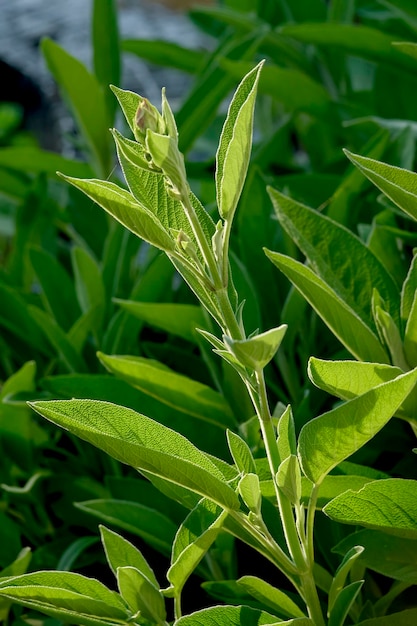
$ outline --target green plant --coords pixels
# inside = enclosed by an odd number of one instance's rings
[[[338,626],[348,622],[384,625],[390,603],[405,586],[390,590],[390,600],[369,605],[360,594],[364,581],[362,568],[358,566],[363,550],[359,542],[343,550],[343,561],[333,569],[316,557],[314,534],[315,510],[323,508],[328,518],[371,528],[401,542],[412,542],[416,532],[415,482],[396,478],[383,478],[353,465],[339,476],[333,472],[384,428],[394,414],[406,412],[407,400],[417,381],[416,368],[404,373],[398,368],[384,378],[382,366],[373,364],[371,383],[349,395],[349,400],[306,422],[297,437],[290,407],[278,406],[271,415],[263,371],[274,358],[287,330],[285,325],[262,332],[254,330],[247,335],[244,305],[233,285],[229,257],[231,227],[248,168],[256,91],[262,64],[246,74],[231,102],[216,156],[216,186],[219,220],[215,224],[189,189],[178,141],[175,119],[163,92],[161,113],[143,97],[114,88],[135,140],[113,133],[129,191],[103,180],[66,178],[142,239],[164,251],[221,330],[220,337],[207,322],[200,332],[229,369],[237,373],[251,400],[261,434],[256,457],[242,436],[250,424],[233,416],[219,396],[206,387],[189,384],[173,391],[167,369],[138,357],[99,355],[104,365],[115,374],[141,388],[146,367],[156,367],[159,377],[148,373],[150,383],[170,397],[191,395],[193,410],[208,419],[231,424],[226,436],[233,464],[201,450],[179,433],[126,407],[95,400],[39,401],[31,404],[39,414],[136,469],[166,495],[190,510],[173,541],[167,588],[161,587],[141,552],[121,536],[102,527],[102,539],[108,563],[116,576],[119,593],[113,592],[98,581],[70,572],[40,572],[3,578],[0,582],[0,595],[61,620],[82,624],[167,623],[165,598],[173,598],[175,624],[259,624],[288,623]],[[224,531],[247,543],[275,566],[286,578],[296,596],[254,576],[244,576],[223,588],[235,600],[243,596],[249,603],[213,607],[182,617],[181,600],[184,583],[208,553],[207,567],[220,567],[211,548]],[[374,274],[379,269],[379,297],[374,310],[385,320],[382,298],[395,316],[394,290],[389,279],[365,249],[361,249]],[[337,285],[323,286],[311,269],[298,264],[310,291],[335,300],[342,292]],[[346,230],[327,220],[324,240],[339,246],[339,238],[350,252],[360,245]],[[365,350],[369,344],[384,363],[382,348],[368,339],[372,335],[361,324],[347,335]],[[350,377],[350,363],[326,363],[328,379]],[[416,609],[408,609],[391,618],[405,624],[415,619]],[[311,253],[310,264],[325,272],[328,267],[317,253]],[[294,203],[271,191],[276,206],[294,207]],[[341,310],[350,324],[357,319],[342,300]],[[310,361],[312,382],[319,380],[317,361]],[[296,217],[303,218],[306,210],[297,206]],[[348,283],[353,291],[358,282],[356,276]],[[333,271],[341,265],[336,255]],[[312,224],[323,218],[314,213]],[[275,263],[279,255],[267,252]],[[284,269],[297,262],[286,260]],[[348,504],[349,516],[342,513]]]

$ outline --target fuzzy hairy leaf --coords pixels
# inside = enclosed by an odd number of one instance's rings
[[[417,369],[416,369],[378,386],[324,414],[308,422],[301,430],[298,443],[298,453],[303,471],[312,482],[319,484],[334,467],[358,450],[378,432],[390,419],[414,387],[417,380]]]
[[[47,419],[98,447],[120,461],[140,470],[147,471],[168,481],[206,497],[229,509],[239,509],[238,498],[222,473],[209,457],[199,450],[183,436],[151,419],[127,408],[105,402],[90,400],[63,400],[31,403],[33,408]]]

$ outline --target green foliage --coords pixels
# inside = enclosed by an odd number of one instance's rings
[[[43,40],[44,58],[76,120],[84,163],[25,144],[18,110],[0,108],[0,300],[0,378],[0,541],[0,619],[8,625],[72,623],[91,625],[307,624],[318,626],[413,624],[416,619],[409,588],[415,584],[415,468],[417,331],[416,190],[415,159],[415,50],[416,14],[411,2],[372,4],[351,0],[291,2],[228,1],[192,11],[194,22],[215,37],[211,53],[155,41],[119,41],[115,2],[92,2],[93,73],[51,40]],[[161,112],[144,97],[119,88],[123,52],[191,74],[192,85],[174,115],[163,90]],[[108,130],[119,102],[131,137],[113,129],[114,153]],[[219,605],[186,594],[198,576]],[[256,577],[266,558],[276,573]],[[223,122],[224,101],[240,79]],[[97,520],[111,527],[100,527],[104,552],[97,547]],[[112,170],[116,153],[125,182]],[[115,581],[102,571],[105,556]]]

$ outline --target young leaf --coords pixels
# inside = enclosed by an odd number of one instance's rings
[[[278,437],[277,442],[278,450],[281,461],[292,455],[296,454],[296,443],[295,426],[291,407],[289,404],[279,419],[277,429]]]
[[[155,217],[152,213],[135,201],[133,197],[130,193],[111,182],[92,179],[88,180],[83,180],[62,176],[67,181],[79,189],[132,232],[149,243],[165,251],[173,251],[175,247],[173,239]]]
[[[108,356],[98,352],[98,357],[106,368],[111,372],[131,384],[145,393],[178,410],[201,420],[209,422],[223,428],[234,426],[234,419],[229,406],[220,394],[207,386],[175,372],[157,361],[140,357]]]
[[[244,576],[237,580],[238,585],[244,588],[244,590],[255,598],[264,605],[273,610],[280,616],[292,618],[304,618],[306,617],[299,607],[288,595],[264,581],[254,576]]]
[[[266,250],[266,254],[270,259],[287,277],[303,295],[313,308],[322,318],[336,336],[357,359],[366,361],[389,362],[389,358],[376,335],[373,331],[344,300],[341,296],[328,285],[308,267],[290,257],[274,252]]]
[[[237,434],[227,429],[227,439],[230,451],[237,468],[241,474],[250,473],[256,473],[256,469],[255,462],[248,444]]]
[[[89,400],[34,402],[32,407],[39,413],[54,423],[70,431],[121,461],[138,469],[146,471],[208,498],[229,509],[239,509],[238,497],[228,484],[226,478],[209,457],[199,450],[184,437],[172,430],[130,409],[104,402]]]
[[[52,40],[47,38],[42,41],[42,50],[49,68],[70,106],[82,133],[92,153],[100,174],[106,177],[109,173],[111,168],[110,146],[108,129],[109,125],[109,119],[101,87],[94,76],[90,74],[83,64],[68,53]]]
[[[384,531],[405,538],[417,538],[417,483],[413,480],[391,478],[385,480],[373,481],[367,484],[358,492],[348,491],[340,495],[326,505],[323,510],[329,517],[343,523],[359,525]]]
[[[165,601],[163,596],[158,587],[153,584],[142,572],[131,566],[126,566],[117,568],[117,581],[121,596],[126,602],[134,614],[140,613],[140,616],[152,623],[161,624],[166,622],[166,616]]]
[[[336,598],[333,606],[329,613],[329,619],[328,626],[343,626],[346,618],[351,608],[363,585],[364,581],[362,579],[361,581],[357,581],[350,584],[340,591]]]
[[[243,474],[238,485],[238,490],[244,502],[251,512],[257,515],[259,515],[261,507],[262,497],[259,478],[257,474],[253,473]]]
[[[283,460],[280,465],[276,477],[276,482],[281,491],[282,491],[292,504],[299,504],[301,497],[301,472],[299,462],[297,456],[291,455]]]
[[[417,221],[417,174],[413,172],[349,152],[350,151],[344,151],[348,157],[362,172],[367,177],[389,198],[404,211]]]
[[[362,546],[358,545],[352,548],[346,553],[333,578],[329,594],[328,605],[330,614],[337,598],[337,597],[344,587],[347,577],[351,569],[358,557],[363,553],[364,549]]]
[[[260,73],[263,63],[261,63],[245,76],[236,91],[229,107],[228,114],[222,132],[216,157],[216,192],[219,214],[225,220],[231,223],[244,185],[251,152],[253,125],[253,118],[257,87]]]
[[[378,386],[334,409],[308,422],[301,430],[298,443],[298,453],[303,471],[308,478],[315,484],[321,483],[323,479],[335,466],[358,450],[368,441],[386,424],[414,387],[417,380],[417,369]]]
[[[172,549],[171,565],[167,573],[167,577],[173,589],[174,595],[179,595],[186,581],[205,555],[217,536],[225,521],[227,514],[222,508],[203,498],[190,513],[179,528],[174,541]]]
[[[405,328],[404,341],[404,352],[408,363],[412,366],[417,363],[417,290],[416,290]]]
[[[415,566],[417,555],[417,543],[414,539],[408,539],[391,535],[384,532],[373,530],[361,530],[349,535],[345,538],[333,548],[333,552],[340,554],[345,554],[347,550],[351,550],[358,545],[363,546],[364,550],[359,557],[359,561],[364,566],[385,576],[411,584],[417,584],[417,572]]]
[[[263,369],[272,359],[275,355],[281,343],[288,326],[284,324],[278,327],[244,340],[234,340],[224,334],[223,338],[226,346],[239,363],[251,369],[259,371]]]

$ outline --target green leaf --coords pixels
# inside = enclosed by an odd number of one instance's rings
[[[289,404],[280,417],[278,422],[277,433],[278,434],[277,443],[278,450],[281,461],[282,461],[291,455],[296,454],[296,443],[295,426],[291,407]]]
[[[104,318],[106,303],[106,296],[103,282],[101,269],[93,257],[86,249],[77,246],[72,248],[71,252],[71,256],[75,279],[75,287],[78,300],[81,309],[84,315],[94,310],[94,331],[96,335],[100,336]]]
[[[340,495],[326,505],[323,510],[329,517],[343,523],[359,525],[379,530],[405,538],[417,538],[417,482],[413,480],[399,479],[393,478],[384,480],[373,481],[367,484],[358,492],[348,491]]]
[[[48,67],[71,108],[83,136],[92,154],[100,175],[106,176],[110,173],[111,165],[109,127],[109,119],[101,86],[93,75],[89,73],[83,64],[50,39],[46,38],[42,42],[42,50]]]
[[[156,549],[164,554],[169,554],[172,541],[175,535],[176,527],[170,519],[153,508],[134,502],[120,500],[106,499],[99,499],[75,503],[76,507],[81,510],[96,517],[109,524],[115,525],[119,528],[139,536]],[[137,567],[134,562],[123,564],[124,565],[133,565]],[[118,567],[123,565],[119,563]]]
[[[119,595],[110,590],[97,580],[88,578],[72,572],[50,572],[44,571],[19,576],[7,579],[0,580],[0,595],[55,617],[80,624],[91,624],[114,623],[121,620],[123,624],[128,617],[125,605]]]
[[[331,615],[332,610],[338,596],[343,589],[348,575],[352,567],[356,561],[364,551],[364,547],[358,545],[353,547],[346,553],[333,578],[329,594],[328,607]]]
[[[58,154],[51,152],[32,146],[13,146],[0,149],[0,166],[4,166],[10,169],[25,173],[29,172],[38,173],[45,172],[55,177],[57,170],[67,172],[69,175],[82,178],[91,176],[92,172],[90,165],[86,163],[73,160],[64,157]]]
[[[382,384],[374,388],[336,408],[308,422],[301,430],[298,443],[298,453],[303,471],[312,482],[319,484],[328,473],[337,465],[359,449],[368,441],[386,424],[414,387],[417,380],[417,369],[399,376],[393,380]]]
[[[128,382],[145,393],[178,410],[197,419],[209,422],[222,428],[233,427],[235,422],[229,406],[220,394],[207,386],[175,372],[157,361],[141,357],[125,356],[109,356],[98,352],[98,357],[107,369],[117,376]]]
[[[243,474],[239,482],[238,487],[239,494],[249,510],[254,514],[259,515],[261,508],[262,497],[259,478],[257,474],[253,473]]]
[[[392,65],[397,68],[414,70],[412,63],[392,46],[393,36],[376,29],[361,25],[326,23],[313,23],[293,24],[285,25],[279,29],[280,33],[285,36],[294,38],[301,42],[323,46],[330,46],[332,50],[339,48],[348,54],[383,63]]]
[[[273,610],[280,616],[294,618],[305,618],[304,614],[298,606],[287,594],[261,579],[254,576],[243,576],[237,580],[238,585],[242,587],[249,594],[255,598],[264,605]]]
[[[382,617],[367,619],[358,623],[356,626],[391,626],[395,623],[395,626],[410,626],[414,624],[417,619],[417,609],[413,608],[414,609],[408,609],[392,614]]]
[[[376,363],[365,363],[354,361],[330,361],[322,360],[311,357],[308,366],[308,374],[311,381],[318,387],[344,400],[350,400],[383,383],[394,379],[402,373],[401,369],[394,366]],[[399,408],[396,413],[399,417],[412,418],[416,415],[415,398],[414,390]]]
[[[408,363],[412,366],[417,363],[417,290],[416,290],[406,326],[404,337],[404,352]]]
[[[160,477],[212,500],[228,509],[239,509],[239,501],[234,491],[227,483],[225,477],[209,457],[199,450],[185,438],[174,431],[130,409],[104,402],[89,400],[36,402],[31,405],[36,411],[54,423],[90,442],[122,462]]]
[[[245,606],[216,606],[210,608],[201,610],[181,618],[175,621],[175,626],[215,626],[222,624],[229,626],[259,626],[263,625],[274,626],[279,623],[284,625],[305,626],[312,626],[312,621],[305,619],[298,621],[289,621],[283,622],[267,612]]]
[[[133,197],[130,193],[113,183],[94,179],[86,180],[81,180],[64,176],[64,179],[82,191],[90,198],[132,232],[149,243],[165,251],[173,251],[175,247],[173,239],[150,211],[135,201]]]
[[[252,143],[253,119],[257,87],[263,63],[259,64],[243,78],[234,95],[229,107],[227,117],[223,127],[216,156],[216,189],[217,203],[220,216],[231,223],[245,182],[250,156]]]
[[[330,612],[328,626],[343,626],[346,618],[351,608],[363,585],[364,581],[362,579],[361,581],[357,581],[350,584],[340,591],[335,600],[335,602]]]
[[[366,361],[388,362],[389,358],[376,335],[371,329],[345,301],[341,296],[337,293],[309,268],[294,259],[278,253],[266,250],[266,256],[284,273],[321,317],[336,336],[356,358]]]
[[[77,303],[73,282],[64,268],[51,254],[40,248],[32,248],[30,251],[30,259],[39,281],[42,288],[43,298],[48,309],[55,319],[58,324],[63,330],[68,331],[71,326],[80,315],[80,310]]]
[[[228,514],[220,507],[203,498],[190,513],[179,528],[174,541],[172,549],[171,565],[167,573],[167,577],[173,588],[174,595],[179,595],[185,583],[207,552],[217,537]]]
[[[121,43],[122,50],[134,54],[147,61],[154,64],[177,69],[189,73],[198,74],[200,68],[203,64],[207,56],[206,52],[195,49],[185,48],[173,42],[154,39],[150,40],[132,39],[124,39]]]
[[[155,587],[159,586],[153,571],[140,551],[131,543],[115,532],[101,525],[100,528],[101,537],[108,563],[115,576],[119,567],[132,566],[142,573]]]
[[[104,91],[104,96],[109,116],[110,124],[114,118],[117,102],[114,97],[109,88],[109,84],[120,84],[121,74],[117,11],[115,0],[95,0],[93,4],[92,27],[93,56],[94,72]]]
[[[344,151],[348,157],[361,171],[370,180],[389,198],[400,208],[417,221],[417,174],[413,172],[349,152],[350,151]]]
[[[152,326],[173,334],[194,343],[196,342],[195,333],[195,328],[205,328],[207,324],[203,313],[200,306],[174,303],[150,303],[116,299],[113,301],[124,310]]]
[[[414,301],[417,288],[417,254],[415,254],[409,268],[406,279],[404,281],[401,292],[401,318],[404,328],[407,323]]]
[[[122,597],[128,604],[134,614],[140,612],[140,616],[148,620],[152,623],[160,624],[166,621],[165,599],[159,589],[141,572],[133,567],[127,566],[118,568],[117,575],[118,586]]]
[[[82,372],[86,371],[86,364],[81,356],[74,347],[66,334],[49,315],[37,307],[29,305],[28,309],[32,317],[39,326],[70,372]]]
[[[261,334],[255,335],[244,340],[234,340],[224,334],[223,339],[228,349],[238,362],[245,366],[257,371],[264,369],[269,362],[273,359],[282,341],[288,326],[284,323],[283,325],[265,332]]]
[[[306,256],[312,269],[344,300],[371,329],[375,327],[371,312],[370,301],[373,289],[377,289],[387,306],[388,311],[398,324],[400,303],[396,284],[385,268],[359,238],[346,228],[320,213],[309,208],[270,188],[269,193],[277,216],[282,226]]]
[[[361,530],[347,536],[333,548],[333,551],[339,554],[344,554],[347,550],[351,550],[354,546],[363,546],[364,550],[359,557],[360,564],[385,576],[412,584],[417,584],[417,572],[415,566],[417,555],[417,543],[414,539],[408,539],[391,535],[384,532],[372,530]]]
[[[276,476],[276,483],[280,489],[292,504],[299,504],[301,497],[301,472],[299,462],[297,456],[291,455],[282,461],[278,469]]]
[[[237,434],[230,430],[227,430],[227,439],[230,451],[236,466],[241,474],[249,473],[256,473],[256,468],[254,459],[251,451],[247,443]]]

